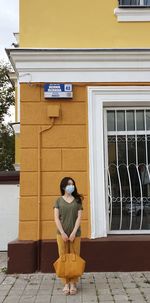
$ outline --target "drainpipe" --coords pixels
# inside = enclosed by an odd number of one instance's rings
[[[40,264],[41,240],[41,158],[41,142],[42,134],[47,131],[51,129],[53,127],[55,118],[58,117],[59,117],[60,107],[59,105],[49,105],[48,107],[48,111],[47,113],[49,118],[51,118],[51,125],[47,127],[45,127],[39,126],[38,133],[38,209],[37,228],[37,242],[38,240],[37,247],[37,270],[40,271]]]

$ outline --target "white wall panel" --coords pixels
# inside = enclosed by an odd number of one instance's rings
[[[15,184],[0,184],[0,251],[6,251],[8,242],[15,240],[18,236],[19,213],[19,185]]]

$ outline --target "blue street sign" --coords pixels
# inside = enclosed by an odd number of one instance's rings
[[[44,86],[44,97],[47,98],[72,98],[73,96],[72,88],[72,84],[52,84],[46,83]]]

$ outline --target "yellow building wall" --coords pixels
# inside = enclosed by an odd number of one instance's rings
[[[20,134],[15,134],[15,164],[20,164]],[[17,81],[15,81],[15,122],[18,122],[18,101],[17,103],[18,97],[18,88]]]
[[[150,22],[118,22],[116,17],[114,14],[114,9],[118,7],[118,0],[92,0],[94,1],[80,0],[73,1],[67,0],[60,0],[56,1],[48,0],[20,0],[20,47],[47,48],[129,48],[140,48],[146,48],[150,47],[150,39],[148,39],[148,34],[150,31]]]
[[[83,204],[84,209],[82,223],[82,237],[86,237],[90,236],[90,212],[89,189],[88,158],[88,135],[87,112],[87,93],[86,84],[74,84],[73,87],[74,96],[72,100],[53,100],[45,101],[44,97],[43,84],[34,85],[22,84],[20,93],[21,101],[21,130],[20,139],[16,137],[16,162],[18,162],[20,152],[21,177],[20,194],[20,207],[19,240],[38,240],[38,175],[37,171],[38,155],[38,133],[39,125],[43,126],[47,126],[51,123],[47,115],[47,108],[49,104],[60,104],[61,112],[60,117],[55,119],[55,123],[52,129],[42,134],[41,167],[41,239],[54,239],[56,236],[56,228],[53,216],[53,206],[57,198],[60,194],[59,189],[60,182],[63,177],[69,176],[75,179],[79,192],[83,194],[85,198]],[[118,6],[118,0],[110,1],[93,0],[95,1],[77,0],[73,2],[68,0],[61,1],[43,0],[20,0],[20,47],[25,48],[133,48],[150,48],[150,41],[147,37],[150,27],[150,22],[139,22],[119,23],[114,13],[114,9]]]
[[[41,142],[41,194],[41,220],[40,224],[41,228],[41,239],[56,239],[56,227],[54,221],[53,210],[53,206],[58,196],[60,196],[59,185],[62,178],[68,176],[74,178],[77,185],[78,191],[84,195],[83,208],[84,206],[82,221],[81,225],[82,229],[82,237],[90,237],[91,226],[90,211],[90,192],[89,175],[88,142],[88,128],[87,97],[87,87],[93,85],[98,86],[125,85],[141,85],[141,83],[87,83],[73,84],[73,91],[74,97],[70,100],[44,100],[44,95],[43,84],[21,84],[21,122],[20,145],[20,152],[21,156],[20,161],[21,170],[20,177],[20,191],[19,240],[38,240],[38,132],[39,126],[49,127],[50,121],[47,115],[47,108],[49,104],[59,104],[61,109],[60,117],[56,119],[53,128],[43,134]],[[143,83],[144,86],[150,85],[150,83]]]
[[[47,115],[47,108],[49,104],[60,104],[61,112],[60,117],[56,119],[53,128],[42,134],[42,138],[41,143],[42,147],[41,152],[41,182],[42,186],[41,191],[41,239],[52,239],[56,238],[56,229],[53,216],[53,206],[57,198],[60,194],[59,187],[60,182],[63,177],[69,176],[75,179],[79,193],[84,195],[83,207],[84,207],[82,222],[82,237],[88,237],[90,230],[90,223],[88,207],[89,203],[88,198],[89,194],[88,179],[88,157],[87,120],[87,105],[86,86],[76,84],[73,89],[74,95],[72,100],[51,100],[46,101],[44,98],[44,91],[42,83],[37,85],[21,84],[21,130],[20,137],[21,159],[20,163],[21,167],[20,186],[20,207],[19,240],[37,240],[38,220],[38,179],[37,175],[38,153],[38,132],[39,126],[46,126],[50,125],[50,121]]]

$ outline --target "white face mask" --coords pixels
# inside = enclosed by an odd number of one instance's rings
[[[71,185],[67,185],[65,189],[68,194],[72,194],[73,193],[75,188],[74,185],[70,184]]]

